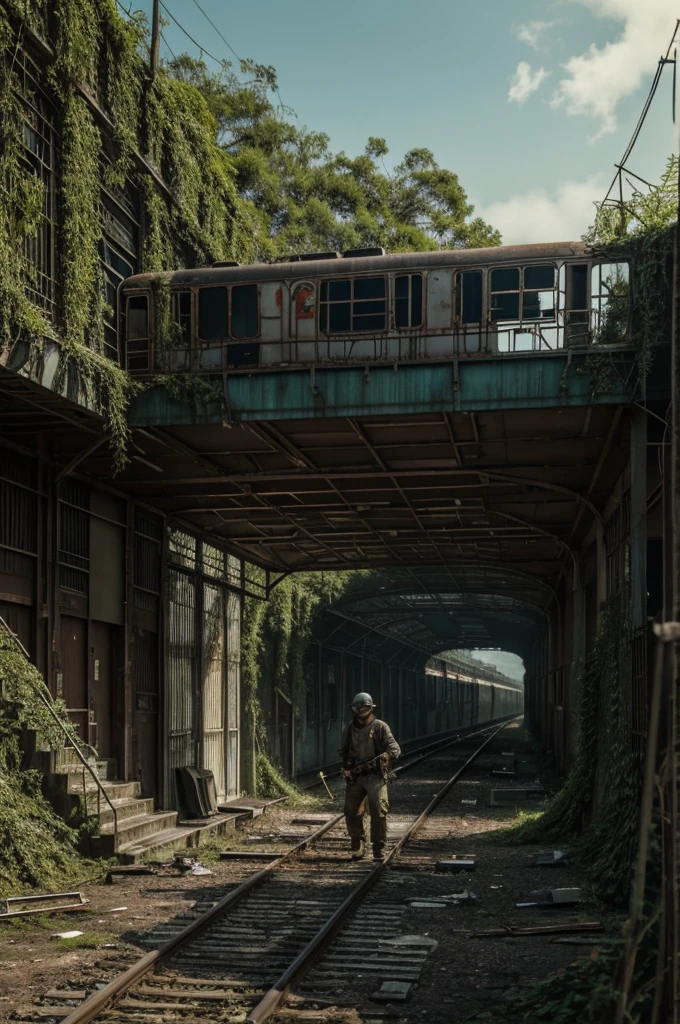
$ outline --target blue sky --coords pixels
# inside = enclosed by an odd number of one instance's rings
[[[362,150],[369,135],[385,137],[390,148],[388,166],[412,147],[429,147],[440,164],[456,171],[476,210],[501,229],[505,243],[578,238],[592,220],[592,203],[604,195],[641,110],[658,60],[667,47],[680,11],[680,0],[345,0],[342,4],[324,0],[248,0],[199,0],[202,7],[238,54],[277,67],[282,101],[296,112],[300,124],[328,133],[333,148],[354,155]],[[636,174],[655,181],[675,145],[671,109],[672,75],[668,67],[629,166]],[[163,0],[166,6],[196,40],[218,58],[233,56],[192,0]],[[163,33],[173,52],[199,52],[173,23]],[[133,0],[133,5],[150,13],[151,0]]]

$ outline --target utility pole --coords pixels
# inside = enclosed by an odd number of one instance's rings
[[[160,0],[153,0],[152,25],[151,45],[150,56],[150,73],[152,81],[155,78],[158,70],[160,50]]]

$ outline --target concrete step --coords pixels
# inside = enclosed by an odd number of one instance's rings
[[[143,812],[123,819],[118,822],[119,843],[134,841],[159,832],[176,824],[178,815],[176,811],[152,811],[151,813]],[[101,824],[100,836],[113,835],[113,822],[111,821]]]
[[[141,785],[139,781],[126,782],[118,781],[102,781],[102,787],[112,800],[128,798],[139,798],[141,794]],[[81,771],[77,775],[69,773],[66,783],[68,793],[82,797],[83,791],[83,777]],[[99,788],[91,778],[85,777],[85,790],[90,800],[90,794],[96,795]]]
[[[152,814],[154,811],[154,800],[151,798],[133,798],[113,799],[112,801],[113,805],[116,810],[119,825],[125,820],[132,817]],[[101,827],[113,823],[113,813],[106,801],[102,800],[101,810],[99,817]]]
[[[121,832],[117,858],[124,864],[140,863],[148,859],[161,860],[169,859],[174,852],[200,846],[201,841],[226,833],[234,828],[241,815],[220,814],[206,820],[194,823],[189,823],[167,828],[160,832],[151,834],[140,840],[127,841]]]

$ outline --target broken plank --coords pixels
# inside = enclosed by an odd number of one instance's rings
[[[503,928],[491,929],[487,931],[471,933],[470,937],[489,937],[524,936],[586,931],[593,932],[600,932],[605,928],[600,922],[566,922],[559,925],[534,926],[517,928],[510,926]]]

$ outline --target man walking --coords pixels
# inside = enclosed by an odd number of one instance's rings
[[[363,812],[367,800],[371,822],[371,840],[374,860],[382,861],[387,831],[387,817],[389,806],[387,787],[387,779],[391,763],[397,760],[401,751],[388,725],[374,716],[375,705],[370,694],[363,692],[355,695],[351,707],[354,719],[343,730],[339,751],[347,784],[344,810],[350,841],[351,856],[355,861],[365,856],[365,840]]]

